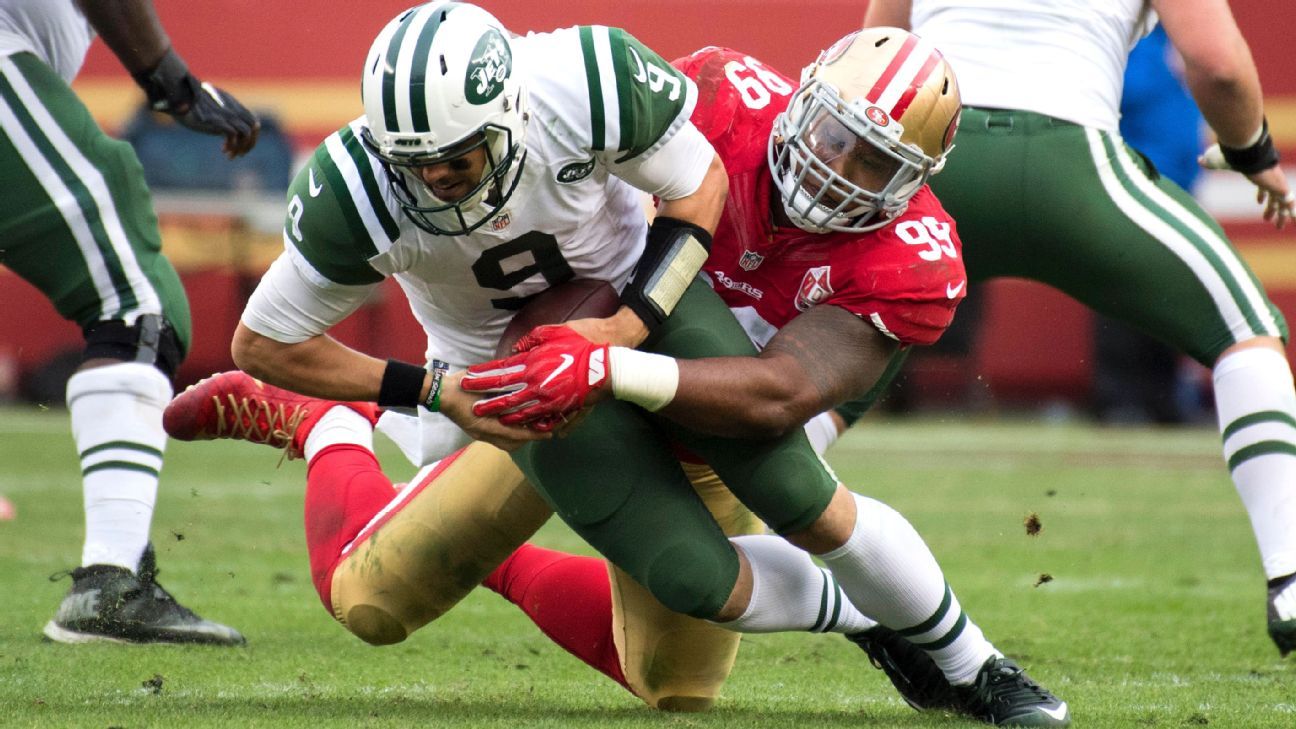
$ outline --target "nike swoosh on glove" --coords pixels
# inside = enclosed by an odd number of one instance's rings
[[[566,326],[551,325],[538,327],[517,341],[515,355],[470,367],[460,384],[462,389],[472,392],[497,393],[474,404],[473,414],[480,417],[497,417],[506,426],[523,424],[542,432],[551,431],[584,406],[589,396],[608,383],[610,367],[607,344],[595,344]]]

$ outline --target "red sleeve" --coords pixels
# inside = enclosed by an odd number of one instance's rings
[[[868,234],[854,246],[837,246],[851,261],[843,267],[852,272],[845,286],[821,302],[844,308],[864,318],[885,334],[905,344],[927,345],[936,342],[951,323],[957,305],[966,295],[967,281],[958,237],[954,222],[928,188],[924,187],[913,199],[905,213],[890,225]]]

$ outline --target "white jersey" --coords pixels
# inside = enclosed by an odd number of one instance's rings
[[[0,0],[0,57],[22,52],[31,52],[50,66],[69,84],[79,71],[94,35],[93,31],[73,0]]]
[[[376,283],[389,276],[397,279],[428,336],[427,356],[461,367],[489,359],[508,322],[529,297],[570,278],[595,278],[623,287],[641,254],[648,229],[640,191],[624,180],[628,178],[650,194],[696,190],[713,156],[708,143],[688,121],[696,100],[696,87],[686,77],[621,30],[583,26],[513,40],[516,72],[525,74],[529,113],[525,136],[526,155],[519,182],[502,213],[466,236],[441,236],[424,231],[406,217],[391,188],[390,173],[360,143],[361,118],[324,140],[291,186],[284,235],[287,252],[263,280],[242,318],[257,333],[284,342],[302,341],[325,331],[355,309]],[[291,293],[294,274],[309,290],[304,300]]]
[[[1134,44],[1153,27],[1156,18],[1144,0],[912,0],[911,30],[939,48],[957,74],[963,103],[967,106],[1027,110],[1108,131],[1118,130],[1119,108],[1127,56]]]

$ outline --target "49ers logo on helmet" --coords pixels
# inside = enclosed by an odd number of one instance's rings
[[[830,281],[830,266],[822,266],[809,269],[803,277],[795,303],[796,308],[800,311],[806,311],[820,303],[833,293]]]
[[[870,106],[865,111],[865,115],[871,122],[880,127],[886,127],[890,122],[890,117],[884,110],[877,106]]]

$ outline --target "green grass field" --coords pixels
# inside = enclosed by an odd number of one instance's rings
[[[78,471],[64,413],[4,408],[0,413],[0,488],[18,507],[18,519],[0,526],[0,727],[370,726],[553,727],[951,727],[973,725],[950,716],[917,714],[905,706],[859,651],[839,637],[792,634],[747,637],[720,705],[708,715],[667,715],[652,711],[551,644],[512,606],[484,590],[401,645],[369,648],[334,624],[319,604],[308,578],[300,519],[305,467],[265,448],[241,443],[172,444],[153,530],[165,586],[202,615],[234,625],[250,638],[246,649],[133,646],[65,646],[42,642],[39,631],[70,583],[45,579],[76,564],[82,532]],[[951,421],[879,421],[859,427],[830,452],[832,464],[851,486],[896,506],[924,533],[969,612],[998,646],[1071,704],[1076,727],[1296,726],[1296,664],[1281,661],[1264,632],[1263,578],[1244,513],[1220,462],[1217,433],[1207,430],[1118,429]],[[555,522],[539,536],[543,544],[578,550],[584,547]],[[1043,531],[1029,538],[1022,521],[1037,512]]]

